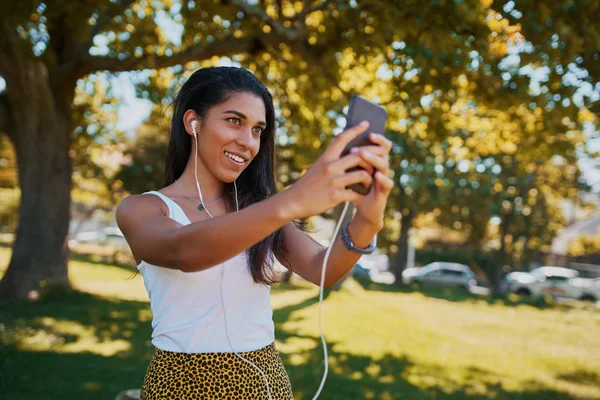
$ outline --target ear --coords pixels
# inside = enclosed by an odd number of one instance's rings
[[[200,125],[200,119],[196,112],[194,110],[190,109],[184,113],[183,117],[183,121],[186,132],[193,137],[193,133],[192,124],[195,120],[196,122],[196,133],[200,132],[199,131]]]

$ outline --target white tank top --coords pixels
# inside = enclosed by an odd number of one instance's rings
[[[234,351],[241,352],[257,350],[274,342],[274,330],[273,315],[270,300],[270,286],[254,283],[247,264],[245,251],[218,265],[199,272],[185,273],[179,270],[156,266],[143,261],[137,267],[143,277],[145,286],[149,296],[152,315],[152,344],[161,350],[188,353],[231,352],[232,350],[227,339],[226,328]],[[145,192],[155,194],[165,202],[169,210],[169,217],[183,225],[191,223],[179,205],[158,191]],[[221,299],[221,279],[223,279],[223,291],[224,309]]]

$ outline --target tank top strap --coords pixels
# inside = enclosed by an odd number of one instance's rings
[[[191,223],[191,222],[181,207],[176,202],[165,195],[157,191],[150,191],[142,194],[153,194],[157,196],[162,199],[167,206],[169,210],[169,217],[174,220],[184,225]]]

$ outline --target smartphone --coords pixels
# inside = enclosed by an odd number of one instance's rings
[[[384,134],[387,117],[387,113],[384,108],[360,96],[351,97],[345,130],[365,120],[369,122],[369,128],[364,132],[350,142],[342,152],[341,157],[347,155],[353,147],[371,145],[375,144],[369,139],[369,133],[375,133]],[[370,191],[371,187],[367,187],[361,183],[356,183],[345,188],[351,189],[358,193],[365,195]],[[359,166],[347,170],[346,172],[351,172],[363,168]]]

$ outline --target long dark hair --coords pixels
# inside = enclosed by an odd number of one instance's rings
[[[181,176],[190,156],[191,146],[191,136],[185,132],[183,117],[187,110],[192,109],[202,118],[207,114],[209,109],[226,101],[233,95],[240,93],[251,93],[262,99],[266,110],[266,119],[267,125],[261,135],[260,150],[250,164],[237,179],[238,201],[240,210],[274,195],[277,191],[275,181],[275,116],[272,96],[262,83],[250,72],[242,68],[232,67],[211,67],[200,69],[194,72],[180,89],[173,102],[173,112],[164,179],[164,186],[168,186]],[[249,249],[247,253],[248,266],[255,282],[269,285],[280,280],[273,267],[274,262],[273,255],[276,253],[291,274],[291,265],[285,256],[287,252],[283,245],[283,230],[279,229]],[[225,183],[225,202],[229,210],[235,210],[235,193],[233,183]],[[293,221],[299,229],[306,230],[306,222]]]

